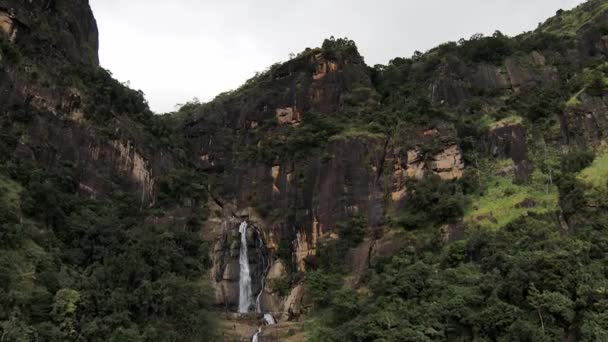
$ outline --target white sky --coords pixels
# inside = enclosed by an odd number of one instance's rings
[[[581,0],[310,0],[304,1],[278,0],[90,0],[100,30],[100,58],[102,66],[112,71],[117,80],[130,82],[132,88],[144,91],[152,109],[157,112],[174,111],[177,103],[184,103],[196,97],[205,102],[222,92],[236,88],[258,71],[262,71],[275,62],[287,60],[290,52],[297,53],[308,47],[320,46],[323,40],[331,35],[353,39],[369,65],[384,64],[394,57],[410,57],[415,50],[425,51],[441,43],[469,37],[475,33],[491,34],[497,29],[510,36],[533,29],[560,8],[569,9],[585,1]]]

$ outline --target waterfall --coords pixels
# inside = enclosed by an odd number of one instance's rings
[[[260,300],[262,295],[264,291],[266,278],[271,268],[270,262],[266,267],[266,259],[264,259],[263,266],[264,271],[263,272],[261,280],[261,289],[256,298],[256,313],[262,313]],[[264,313],[264,319],[268,325],[273,325],[277,323],[273,316],[269,313]],[[265,248],[265,244],[261,237],[263,235],[258,230],[258,244],[260,248]]]
[[[263,269],[264,269],[261,280],[261,289],[257,296],[256,297],[256,312],[258,313],[262,313],[260,301],[262,295],[265,287],[265,284],[266,276],[270,270],[270,264],[266,267],[264,267],[266,262],[264,258]],[[263,241],[261,237],[262,233],[258,232],[258,243],[260,248],[264,248],[265,246]]]
[[[245,220],[240,225],[239,230],[241,237],[241,243],[239,259],[240,267],[240,274],[239,285],[240,289],[239,302],[239,313],[248,313],[252,303],[252,292],[251,279],[247,249],[247,230],[248,226]],[[263,272],[261,280],[261,289],[256,298],[256,313],[262,313],[260,299],[264,291],[266,276],[270,270],[270,262],[266,266],[267,261],[264,257],[262,264]],[[270,313],[264,313],[263,318],[266,323],[265,325],[274,325],[278,323]],[[262,238],[262,234],[258,229],[257,234],[257,248],[264,249],[265,245]],[[259,342],[259,337],[262,332],[262,328],[260,326],[257,331],[252,337],[251,342]]]
[[[239,259],[240,268],[239,289],[239,313],[248,313],[250,309],[251,305],[252,292],[251,279],[248,256],[247,245],[247,230],[248,226],[246,221],[243,221],[240,226],[239,230],[241,241]]]
[[[265,314],[264,315],[264,319],[267,323],[267,325],[273,325],[277,324],[274,318],[271,314],[267,313]]]
[[[254,334],[252,338],[252,342],[258,342],[259,338],[259,334],[263,331],[262,330],[261,328],[258,328],[258,331]]]

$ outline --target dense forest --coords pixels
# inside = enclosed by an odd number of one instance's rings
[[[63,0],[27,4],[0,0],[0,18],[9,24],[0,33],[0,341],[223,341],[218,312],[230,311],[231,299],[218,299],[218,284],[226,283],[232,250],[239,250],[233,234],[218,235],[211,225],[245,217],[256,224],[269,249],[262,252],[285,267],[285,274],[270,280],[260,288],[284,302],[296,288],[304,288],[299,320],[309,341],[608,341],[608,145],[608,0],[592,0],[570,11],[561,11],[533,31],[511,38],[497,31],[489,37],[479,34],[381,65],[367,66],[352,39],[333,37],[255,76],[239,88],[206,103],[190,102],[174,113],[155,115],[149,109],[143,94],[115,81],[97,62],[96,27],[87,1]],[[262,341],[290,340],[285,337],[261,336]]]

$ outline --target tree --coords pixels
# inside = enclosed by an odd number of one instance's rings
[[[73,337],[77,334],[77,330],[75,317],[81,297],[80,292],[70,289],[61,289],[56,293],[52,307],[51,316],[68,338],[69,337]]]
[[[595,73],[592,78],[591,82],[587,88],[587,93],[592,96],[596,96],[600,97],[604,95],[606,93],[607,89],[606,82],[605,82],[602,74],[600,73]]]

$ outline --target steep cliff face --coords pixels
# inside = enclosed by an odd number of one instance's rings
[[[215,197],[222,205],[255,212],[259,227],[267,237],[270,256],[276,255],[280,245],[288,249],[289,262],[297,271],[304,272],[309,262],[313,262],[319,242],[337,234],[337,225],[346,223],[354,217],[364,217],[370,231],[381,231],[388,208],[399,204],[407,196],[405,182],[408,177],[421,178],[433,172],[448,181],[462,178],[465,165],[462,151],[458,144],[453,126],[445,122],[417,127],[405,127],[389,134],[384,134],[348,129],[323,138],[316,136],[307,141],[305,136],[319,120],[348,124],[348,118],[343,115],[350,108],[368,105],[375,97],[371,79],[371,73],[355,50],[335,52],[330,50],[317,49],[306,51],[295,59],[272,69],[235,92],[220,96],[216,101],[196,109],[183,130],[192,147],[193,159],[199,161],[201,167],[217,177],[217,186],[212,189]],[[234,288],[228,292],[223,284],[228,280],[218,274],[212,278],[217,284],[216,297],[224,299],[216,304],[234,306]],[[215,269],[228,270],[235,267],[234,254],[231,262],[215,258]],[[236,247],[223,237],[215,251],[234,251]],[[318,147],[298,156],[287,151],[297,151],[308,143]],[[267,298],[268,311],[280,309],[283,303]],[[237,227],[225,216],[225,223],[233,228],[222,234],[234,235]]]
[[[149,110],[142,93],[122,85],[98,65],[96,24],[87,0],[60,0],[22,1],[2,0],[0,4],[0,186],[0,279],[0,335],[6,341],[91,341],[129,338],[160,340],[200,340],[214,335],[206,317],[208,288],[200,280],[207,272],[207,247],[200,237],[197,222],[204,216],[205,188],[204,175],[198,175],[183,156],[183,139],[173,131],[179,120],[168,116],[156,116]],[[187,301],[171,300],[173,308],[161,301],[161,292],[178,294]],[[196,317],[197,323],[191,324],[188,317]]]
[[[0,1],[0,32],[4,37],[0,61],[0,107],[7,109],[13,117],[5,117],[4,126],[22,135],[20,144],[11,144],[15,153],[24,158],[30,158],[48,164],[63,160],[85,165],[81,183],[82,190],[89,196],[95,196],[110,191],[111,185],[109,180],[115,175],[125,178],[140,195],[143,204],[154,202],[154,184],[156,175],[162,174],[171,168],[173,156],[151,146],[144,126],[139,113],[148,111],[142,95],[120,85],[98,66],[98,35],[96,23],[87,1],[50,0],[46,1]],[[107,94],[96,88],[105,83]],[[128,104],[121,108],[120,102]]]
[[[560,13],[533,32],[512,38],[499,34],[448,43],[412,58],[397,58],[385,66],[368,67],[352,40],[328,38],[320,49],[308,49],[288,62],[274,65],[239,88],[205,104],[189,104],[174,115],[154,116],[148,109],[142,94],[118,83],[97,64],[97,28],[87,0],[0,1],[0,163],[1,202],[10,203],[9,217],[20,231],[41,231],[53,237],[46,240],[33,233],[23,241],[67,250],[53,259],[57,273],[67,268],[76,270],[71,286],[78,287],[92,312],[81,313],[77,326],[83,338],[131,328],[137,336],[164,331],[168,320],[181,321],[177,335],[155,339],[168,340],[190,334],[198,321],[182,319],[203,307],[201,280],[209,264],[215,307],[236,312],[239,300],[239,224],[246,220],[252,227],[245,236],[252,279],[252,290],[263,311],[277,313],[276,318],[293,319],[328,298],[313,298],[302,278],[331,270],[329,284],[347,289],[336,300],[389,295],[378,290],[378,279],[407,267],[409,276],[451,278],[438,287],[451,287],[454,270],[467,260],[465,285],[493,283],[514,265],[493,265],[484,277],[486,264],[504,262],[506,246],[459,241],[479,232],[501,232],[496,240],[520,233],[511,225],[523,220],[544,220],[541,228],[517,239],[512,248],[544,233],[542,228],[556,225],[561,233],[599,224],[588,221],[589,208],[602,208],[602,189],[587,194],[604,172],[601,158],[592,166],[592,150],[601,155],[608,125],[606,1],[592,0],[573,13]],[[458,323],[444,335],[426,327],[419,336],[450,339],[452,331],[466,330],[462,336],[484,328],[472,327],[478,316]],[[121,309],[106,331],[96,331],[89,319]],[[50,313],[58,285],[51,281],[43,302]],[[492,291],[492,301],[505,299],[520,283],[512,281],[506,290]],[[23,218],[15,203],[22,205],[38,229],[22,229]],[[127,266],[93,272],[89,267],[121,264],[114,254],[129,261]],[[437,311],[437,297],[431,297],[432,310],[424,310],[425,315],[463,307],[462,302]],[[532,307],[550,312],[537,300],[532,303],[515,303],[522,312]],[[35,276],[46,277],[47,260],[32,267]],[[479,306],[488,289],[474,289],[474,305]],[[483,254],[502,248],[501,254],[483,260]],[[431,256],[426,266],[407,264]],[[532,268],[541,269],[556,263],[540,261]],[[68,196],[46,198],[43,194],[53,191]],[[410,279],[387,276],[389,281],[407,283]],[[97,292],[79,284],[102,284]],[[559,328],[570,336],[572,321]],[[53,206],[67,197],[71,206]],[[207,260],[202,238],[211,246]],[[442,316],[437,322],[453,322],[456,318]],[[36,172],[22,176],[29,163]],[[105,303],[108,291],[117,302]],[[583,190],[576,188],[577,182],[589,182]],[[148,322],[155,319],[161,323],[149,329]],[[194,304],[186,313],[178,306]],[[394,322],[404,321],[398,309]],[[525,274],[535,271],[516,265]],[[141,321],[121,324],[136,316]],[[413,295],[409,288],[395,292]],[[2,321],[13,319],[0,311]],[[31,203],[41,204],[39,215]],[[347,301],[340,308],[354,309]],[[26,187],[30,195],[19,198]]]
[[[411,60],[397,58],[385,67],[368,68],[352,42],[329,40],[319,49],[307,50],[292,60],[272,67],[234,92],[223,94],[208,104],[188,108],[183,132],[191,147],[191,157],[216,180],[210,190],[221,205],[247,210],[267,239],[271,261],[280,254],[283,261],[293,265],[292,271],[304,272],[315,265],[315,257],[322,242],[338,238],[340,228],[354,218],[364,218],[368,237],[380,238],[400,209],[408,205],[408,180],[422,180],[433,174],[448,182],[456,182],[467,175],[485,173],[480,165],[488,160],[510,160],[509,168],[497,167],[493,174],[513,176],[521,182],[531,182],[538,156],[538,140],[544,141],[550,150],[566,150],[574,146],[597,146],[602,142],[605,106],[601,96],[578,95],[580,105],[566,108],[559,102],[572,95],[570,87],[576,73],[604,56],[604,35],[591,23],[577,27],[560,41],[554,39],[554,26],[549,22],[535,31],[511,39],[497,32],[493,37],[474,37],[467,41],[445,44]],[[466,225],[461,222],[444,226],[444,241],[463,238]],[[275,300],[268,300],[267,309],[281,307]],[[605,12],[599,11],[599,15],[592,18],[593,23],[600,23]],[[221,250],[233,249],[225,242]],[[395,120],[393,127],[384,120]],[[529,145],[532,133],[536,141]],[[219,260],[221,269],[228,267]]]
[[[12,41],[25,49],[29,49],[48,52],[46,58],[64,58],[71,63],[98,64],[98,33],[96,21],[87,0],[50,0],[34,1],[4,0],[0,3],[0,16],[4,33]]]

